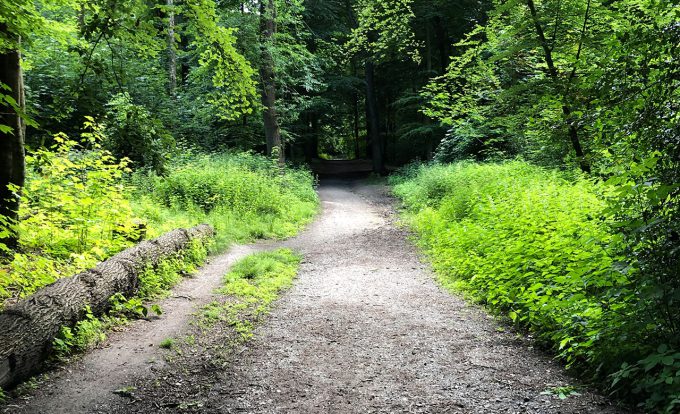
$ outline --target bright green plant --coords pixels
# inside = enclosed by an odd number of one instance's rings
[[[167,338],[163,340],[162,340],[159,345],[160,348],[168,349],[172,349],[175,344],[175,340],[172,338]]]
[[[15,253],[11,262],[0,264],[0,300],[24,297],[61,277],[68,276],[88,268],[131,245],[138,236],[122,176],[130,171],[126,160],[117,160],[108,152],[101,148],[101,143],[104,138],[101,127],[90,119],[85,124],[85,131],[78,142],[60,134],[54,137],[56,144],[51,149],[41,148],[27,157],[27,181],[22,193],[21,222],[16,226],[20,236],[21,250]],[[7,227],[0,224],[0,232]]]
[[[217,249],[223,248],[233,241],[246,241],[254,238],[283,237],[291,236],[314,217],[318,208],[318,197],[314,190],[314,177],[306,170],[280,169],[265,158],[246,153],[195,157],[169,169],[167,176],[161,177],[154,174],[136,174],[133,178],[133,183],[139,190],[134,206],[136,214],[148,220],[153,234],[178,227],[187,227],[203,222],[211,223],[217,230]]]
[[[225,322],[232,326],[239,335],[242,341],[251,338],[254,322],[268,312],[273,302],[279,295],[281,291],[291,286],[297,273],[301,257],[288,249],[279,249],[274,251],[258,253],[248,256],[236,263],[225,277],[224,284],[217,292],[230,298],[223,302],[216,301],[204,307],[200,315],[199,326],[207,328],[218,322]]]
[[[82,352],[104,341],[106,338],[105,332],[106,328],[106,323],[95,317],[92,312],[89,306],[85,307],[85,318],[80,321],[72,328],[66,326],[62,327],[59,334],[53,341],[53,348],[58,358],[63,358],[68,356],[75,352]]]
[[[604,381],[609,381],[607,375],[617,373],[615,377],[647,395],[654,386],[676,386],[665,382],[675,375],[675,351],[665,348],[650,359],[627,365],[625,371],[619,368],[621,361],[640,358],[640,351],[648,347],[636,334],[626,330],[627,322],[635,313],[637,300],[629,278],[617,269],[623,258],[618,249],[620,240],[611,231],[612,221],[607,214],[607,197],[611,196],[611,190],[603,184],[543,169],[521,162],[501,164],[461,164],[412,167],[401,176],[393,179],[395,193],[403,199],[408,209],[406,219],[418,233],[418,243],[429,256],[441,282],[446,286],[463,291],[495,312],[506,315],[515,323],[534,332],[537,340],[553,349],[567,364]],[[662,391],[667,399],[672,393]]]

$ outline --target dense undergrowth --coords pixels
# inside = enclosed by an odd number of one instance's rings
[[[623,266],[621,239],[613,229],[614,220],[609,217],[607,201],[611,189],[603,183],[540,168],[521,162],[509,162],[502,164],[482,164],[462,163],[447,165],[414,166],[391,178],[395,193],[403,200],[407,208],[406,219],[416,232],[418,243],[427,254],[443,285],[466,294],[533,333],[538,341],[551,349],[571,367],[579,370],[584,377],[600,381],[612,392],[643,401],[647,409],[672,412],[678,401],[680,381],[680,355],[660,338],[645,333],[639,327],[640,314],[650,310],[641,307],[634,278],[635,269]]]
[[[167,176],[159,176],[154,173],[135,173],[131,179],[134,187],[132,206],[135,214],[148,220],[153,235],[175,228],[203,222],[213,225],[217,232],[217,248],[222,248],[234,241],[245,241],[257,238],[279,238],[293,235],[315,216],[318,206],[318,197],[314,189],[314,177],[307,170],[283,169],[267,158],[247,153],[190,155],[170,166]]]
[[[152,238],[172,229],[206,223],[213,225],[218,232],[214,249],[221,250],[236,240],[241,242],[257,238],[290,236],[315,216],[318,205],[313,176],[307,171],[279,167],[267,158],[247,153],[231,153],[204,155],[191,153],[168,163],[166,175],[131,171],[126,160],[118,160],[100,146],[104,138],[101,128],[93,122],[87,122],[87,132],[77,141],[58,134],[54,148],[36,150],[27,159],[27,182],[22,194],[21,222],[15,227],[19,234],[20,248],[9,261],[0,262],[0,311],[5,304],[28,295],[62,277],[70,276],[95,264],[132,245],[142,237]],[[9,229],[0,225],[0,232]]]

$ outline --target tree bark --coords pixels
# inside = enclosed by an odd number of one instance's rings
[[[116,255],[92,269],[71,277],[62,279],[40,290],[28,298],[6,308],[0,315],[0,387],[7,387],[15,385],[38,372],[51,351],[51,345],[63,325],[71,327],[83,318],[86,305],[90,307],[95,316],[103,315],[111,306],[109,298],[119,292],[128,297],[136,292],[139,286],[139,276],[149,264],[156,265],[163,259],[171,257],[186,248],[191,240],[198,239],[203,240],[213,236],[214,230],[209,225],[201,225],[188,230],[180,229],[166,234],[154,240],[143,242]]]
[[[25,130],[25,123],[16,110],[9,106],[0,106],[0,124],[10,128],[9,132],[0,132],[0,214],[14,224],[19,218],[19,194],[11,190],[10,186],[20,189],[24,186],[25,176],[25,150],[24,146]],[[21,66],[21,53],[17,50],[9,50],[0,54],[0,82],[11,90],[0,89],[0,93],[10,95],[22,111],[25,107],[24,96],[23,78]],[[11,249],[15,249],[19,241],[16,233],[0,239],[0,243],[4,244]],[[0,31],[5,32],[7,27],[0,25]]]
[[[436,16],[434,19],[436,39],[440,55],[439,57],[440,61],[441,73],[446,73],[448,68],[450,52],[449,54],[449,41],[446,29],[440,16]]]
[[[361,156],[360,151],[360,128],[359,105],[359,94],[355,91],[353,94],[353,124],[354,146],[354,158],[358,160]]]
[[[369,57],[365,64],[366,98],[366,104],[368,135],[370,140],[371,154],[373,162],[373,169],[375,173],[381,174],[384,169],[384,161],[382,137],[380,133],[379,120],[378,105],[375,86],[375,73],[374,64]]]
[[[572,109],[568,103],[566,94],[562,91],[562,110],[568,130],[568,134],[570,142],[578,160],[579,166],[583,172],[590,173],[592,168],[585,156],[580,140],[577,127],[574,124],[572,117]],[[559,73],[555,65],[552,54],[552,49],[548,43],[542,26],[539,20],[535,4],[533,0],[527,0],[527,5],[530,11],[539,42],[544,52],[544,59],[548,68],[548,73],[556,88],[560,87]],[[579,46],[578,57],[580,57],[581,43]],[[586,22],[588,17],[588,12],[586,12]],[[571,75],[569,81],[574,76]],[[591,6],[589,1],[588,8]]]
[[[168,8],[168,23],[167,40],[168,62],[168,75],[169,79],[168,84],[168,91],[171,97],[174,97],[176,93],[177,83],[177,57],[175,43],[175,23],[174,0],[166,0],[166,5]]]
[[[260,75],[262,84],[261,91],[261,100],[264,108],[263,112],[263,116],[265,135],[267,146],[267,152],[269,156],[277,156],[280,164],[285,164],[285,156],[282,144],[280,129],[276,107],[276,90],[274,60],[270,49],[273,45],[275,33],[277,29],[276,24],[276,8],[274,0],[261,0],[260,5],[261,58],[260,71]]]

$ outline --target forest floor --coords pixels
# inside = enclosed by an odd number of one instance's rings
[[[213,258],[199,273],[176,288],[172,297],[161,303],[166,313],[153,321],[137,321],[123,331],[112,333],[105,346],[54,372],[34,390],[5,408],[6,413],[148,413],[152,412],[255,413],[605,413],[631,412],[615,408],[609,400],[585,388],[563,400],[554,395],[558,387],[571,387],[578,383],[546,354],[534,348],[527,339],[496,321],[481,309],[440,288],[410,242],[407,231],[396,223],[395,203],[384,186],[357,181],[330,180],[319,187],[323,210],[318,220],[296,238],[281,242],[265,242],[233,248],[226,254]],[[198,330],[191,321],[198,307],[211,301],[229,266],[237,259],[253,252],[280,247],[292,248],[304,256],[296,284],[283,295],[265,321],[254,330],[254,338],[246,343],[235,341],[233,329]],[[170,351],[157,347],[164,338],[198,334],[199,339]]]

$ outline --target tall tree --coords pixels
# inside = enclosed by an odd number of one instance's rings
[[[41,22],[32,3],[26,3],[23,15],[18,18],[13,15],[11,6],[6,8],[0,5],[0,229],[7,228],[19,219],[19,212],[20,192],[25,180],[25,126],[24,113],[25,105],[23,76],[21,62],[22,33],[26,33],[30,27],[38,31]],[[16,247],[19,239],[14,231],[0,231],[0,243],[10,248]],[[7,19],[8,14],[12,19]]]
[[[0,89],[0,101],[3,101],[0,110],[0,219],[9,219],[9,223],[18,221],[19,201],[18,189],[24,186],[25,172],[25,151],[24,147],[25,125],[20,113],[25,108],[23,78],[21,66],[21,54],[18,48],[21,43],[20,37],[17,41],[17,49],[6,50],[0,53]],[[0,242],[10,248],[17,247],[17,235],[12,232],[4,236],[0,236]],[[3,35],[7,35],[7,26],[1,25],[0,31]]]
[[[385,169],[385,135],[381,130],[375,65],[389,61],[398,55],[399,59],[410,58],[415,61],[419,61],[418,45],[411,27],[411,21],[415,16],[411,8],[412,0],[391,0],[387,1],[367,0],[359,0],[356,5],[356,15],[357,27],[353,29],[351,37],[346,45],[353,53],[361,56],[364,60],[366,91],[367,136],[369,140],[374,173],[383,173]]]
[[[167,34],[168,68],[168,91],[171,96],[175,96],[177,85],[177,57],[175,37],[175,23],[174,0],[166,0],[168,21]]]
[[[277,27],[276,18],[276,5],[274,0],[262,0],[260,4],[261,65],[260,63],[261,91],[261,97],[263,108],[263,115],[264,127],[268,156],[276,155],[282,165],[285,161],[285,156],[284,149],[282,145],[281,134],[276,105],[276,87],[275,64],[274,58],[272,54]]]
[[[583,19],[583,24],[572,69],[567,76],[562,76],[557,68],[553,58],[553,49],[545,35],[545,32],[533,0],[526,0],[526,4],[530,11],[532,21],[534,25],[539,44],[543,51],[544,59],[548,69],[548,73],[550,78],[554,84],[555,89],[561,90],[562,111],[564,115],[567,125],[569,139],[578,161],[580,169],[589,174],[591,170],[590,164],[586,158],[581,142],[575,120],[571,118],[573,110],[568,101],[571,85],[576,73],[577,66],[580,60],[583,46],[584,37],[588,28],[588,21],[590,16],[591,6],[591,0],[587,1],[585,12]]]

